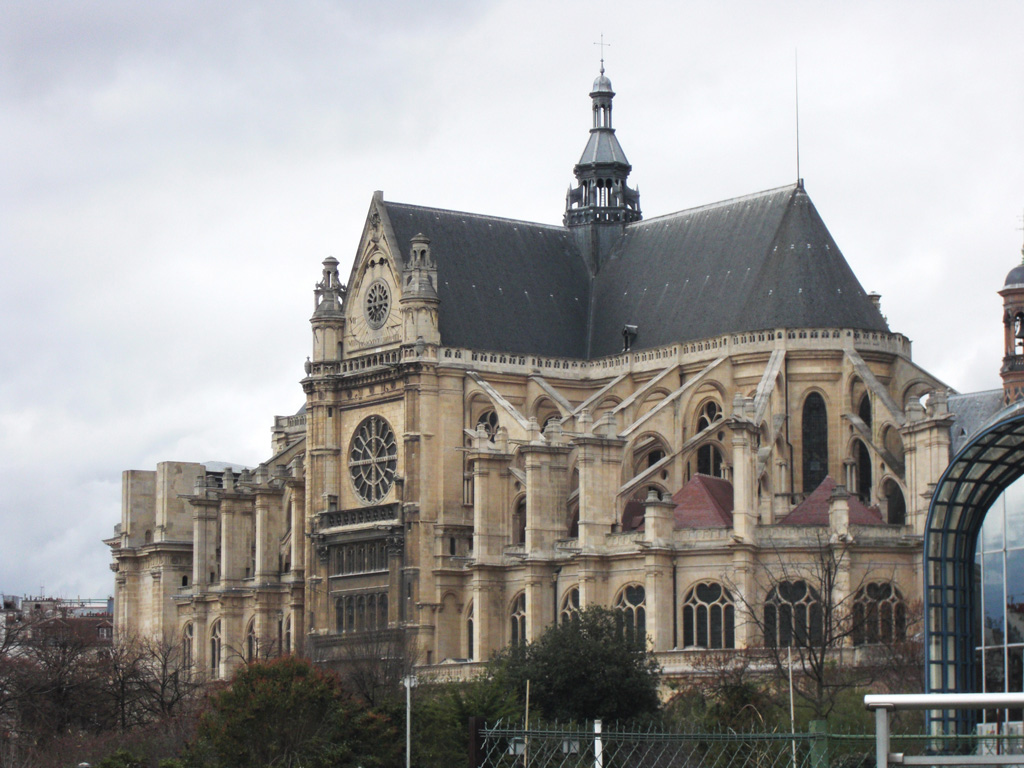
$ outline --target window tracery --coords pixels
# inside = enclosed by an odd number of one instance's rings
[[[731,593],[718,582],[704,582],[696,585],[689,590],[684,601],[683,612],[683,639],[684,647],[699,647],[712,649],[735,648],[735,608]]]

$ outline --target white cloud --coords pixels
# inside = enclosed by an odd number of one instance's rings
[[[271,417],[302,404],[298,380],[309,345],[307,317],[321,259],[332,254],[348,269],[372,190],[383,189],[389,199],[556,223],[589,125],[589,86],[596,74],[598,34],[606,34],[608,72],[618,91],[614,120],[650,216],[787,183],[794,179],[793,52],[800,49],[801,170],[815,203],[866,289],[880,291],[891,326],[914,340],[915,360],[961,391],[998,386],[1000,342],[998,287],[1019,256],[1024,182],[1021,5],[1016,2],[857,3],[653,2],[626,8],[615,2],[355,3],[310,0],[304,3],[6,3],[0,13],[0,240],[5,270],[0,286],[0,485],[0,591],[66,590],[67,594],[104,595],[112,586],[103,539],[119,517],[120,471],[171,459],[257,462],[268,453]]]

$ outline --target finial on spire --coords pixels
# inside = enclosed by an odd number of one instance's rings
[[[605,71],[604,64],[604,48],[612,45],[604,43],[603,38],[603,33],[601,33],[600,38],[600,42],[592,43],[601,47],[600,68],[600,74],[604,75]]]

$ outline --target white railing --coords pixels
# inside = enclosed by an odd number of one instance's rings
[[[890,751],[890,712],[901,710],[1013,709],[1024,709],[1024,693],[965,693],[961,694],[926,694],[868,695],[864,697],[865,708],[874,711],[876,736],[876,768],[887,768],[891,765],[919,765],[936,766],[945,765],[968,766],[1024,765],[1024,755],[1016,754],[930,755],[908,755]]]

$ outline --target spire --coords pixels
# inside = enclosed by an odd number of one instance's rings
[[[564,222],[567,227],[595,223],[625,223],[641,219],[638,190],[628,187],[626,183],[631,167],[616,137],[612,124],[612,101],[615,95],[610,79],[605,76],[603,48],[599,75],[595,80],[591,92],[593,118],[589,140],[579,161],[573,169],[578,185],[570,188],[567,194]]]

